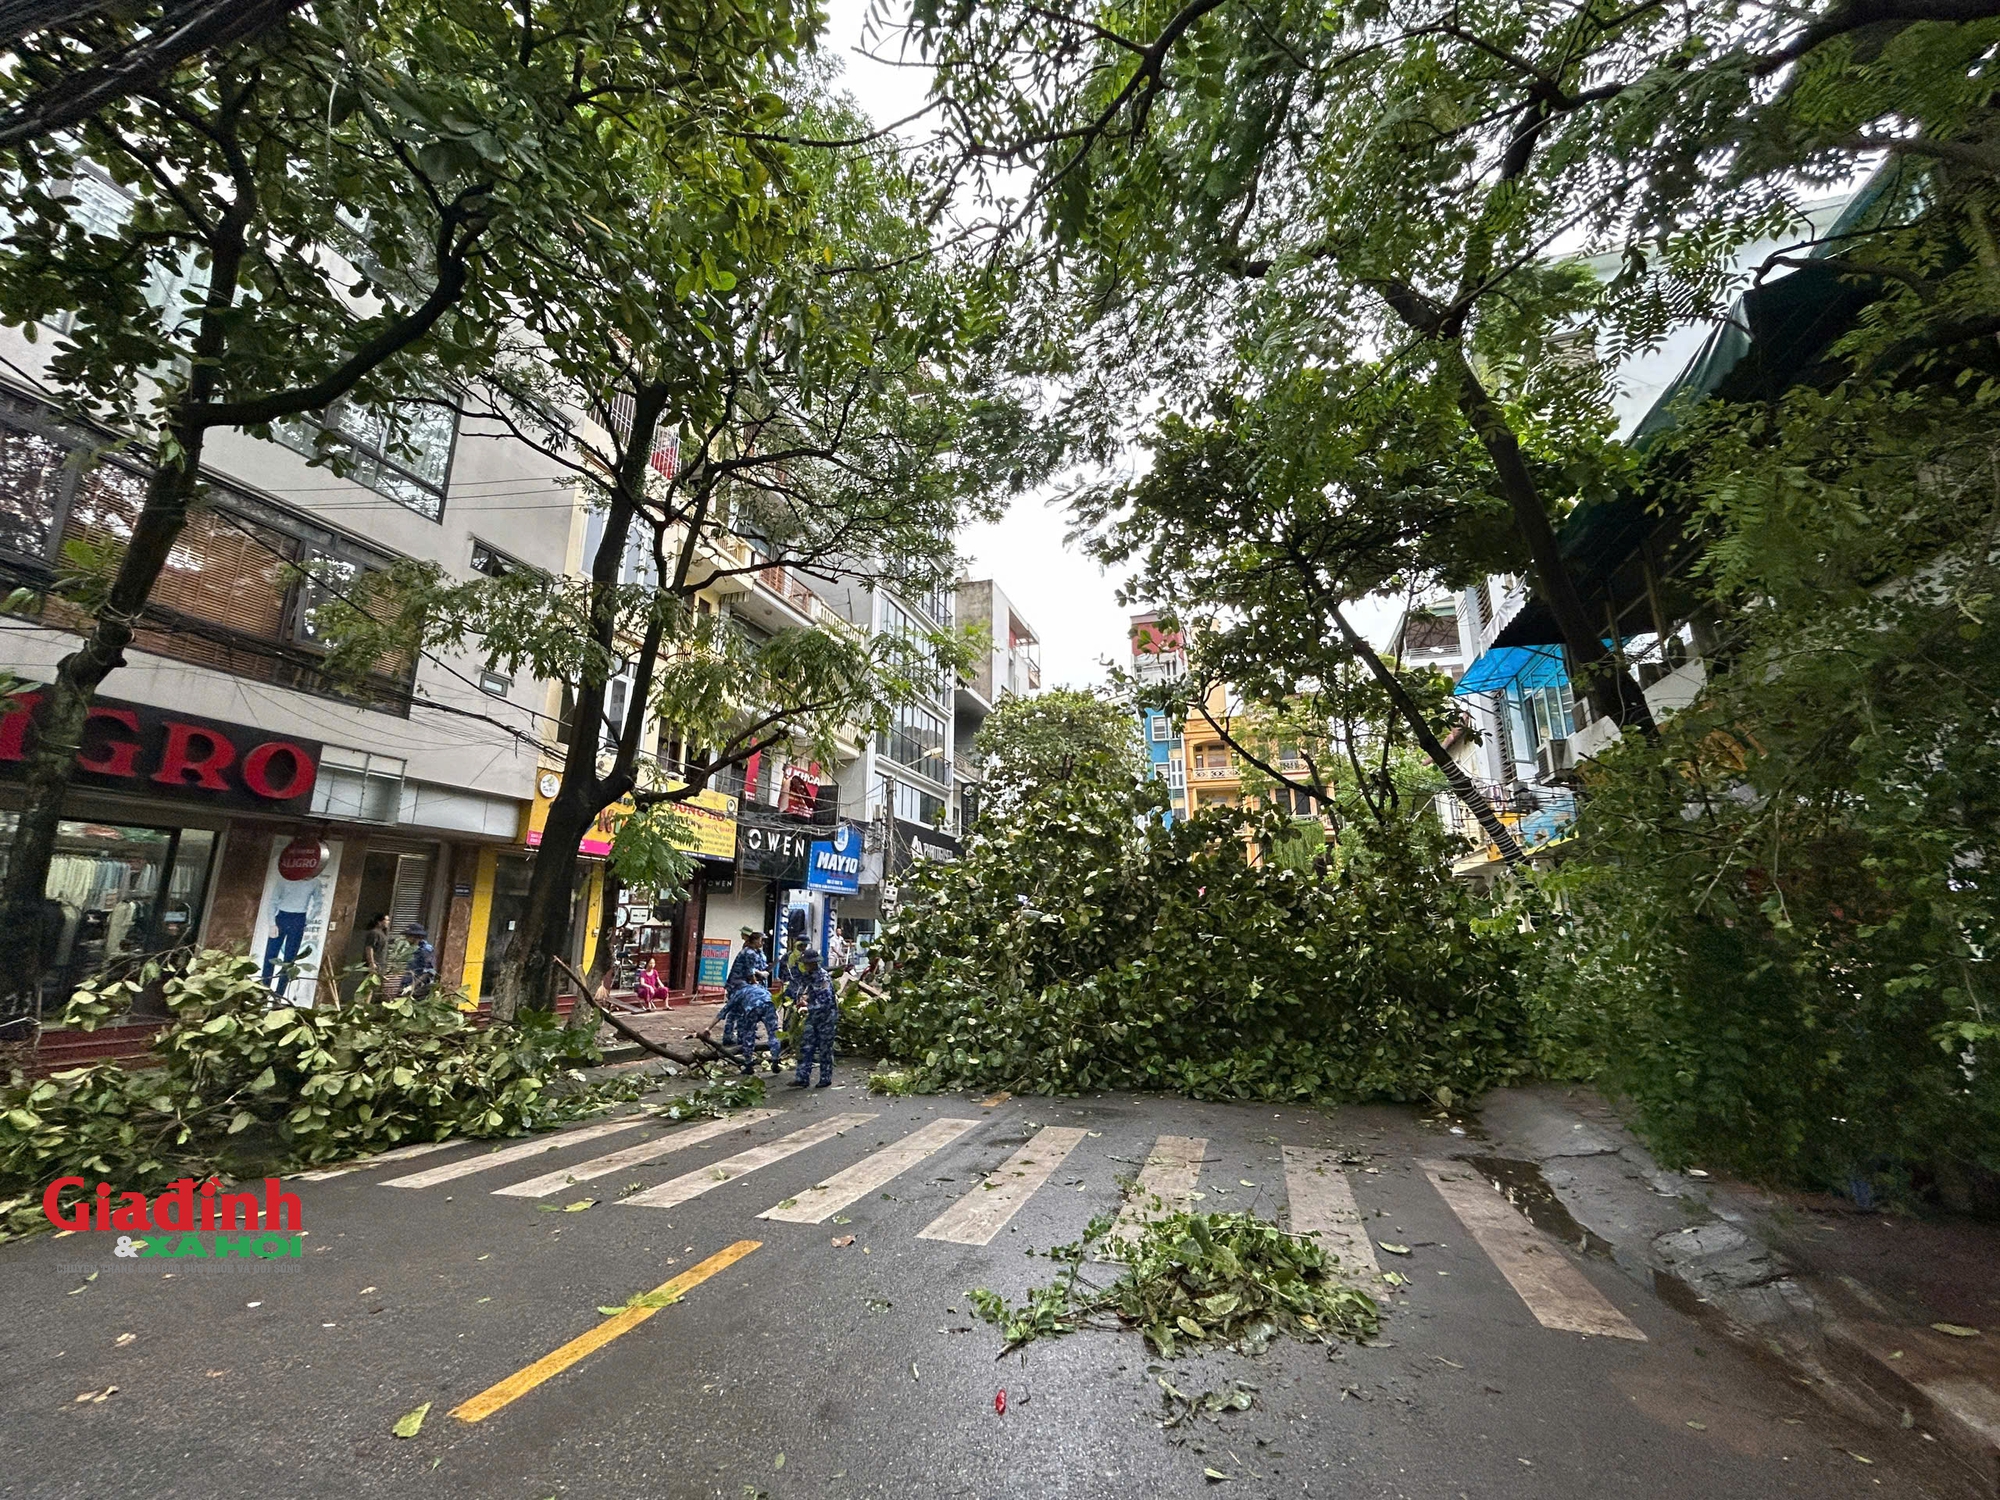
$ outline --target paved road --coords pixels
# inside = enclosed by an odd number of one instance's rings
[[[1474,1235],[1421,1165],[1475,1146],[1401,1110],[1300,1111],[1119,1096],[1062,1100],[871,1099],[845,1066],[833,1090],[773,1090],[768,1115],[637,1161],[691,1128],[646,1123],[585,1138],[591,1126],[537,1139],[531,1155],[471,1143],[300,1183],[309,1250],[283,1274],[111,1260],[108,1235],[87,1234],[0,1248],[13,1315],[0,1328],[0,1494],[39,1497],[437,1496],[677,1500],[701,1497],[1280,1497],[1835,1497],[1932,1493],[1810,1397],[1678,1316],[1609,1266],[1511,1235],[1507,1212]],[[1347,1185],[1382,1263],[1408,1275],[1377,1348],[1275,1347],[1260,1360],[1220,1354],[1174,1362],[1171,1379],[1190,1393],[1245,1379],[1259,1387],[1253,1410],[1171,1433],[1159,1429],[1160,1395],[1137,1335],[1085,1332],[996,1362],[997,1334],[969,1315],[968,1287],[1019,1295],[1052,1269],[1025,1252],[1072,1240],[1152,1158],[1152,1181],[1280,1219],[1337,1214]],[[531,1388],[518,1373],[608,1322],[598,1310],[696,1270],[680,1304],[620,1321],[623,1332]],[[391,1436],[397,1417],[433,1403],[415,1439]],[[498,1386],[477,1423],[449,1413]],[[560,1180],[617,1153],[623,1160],[584,1183]],[[1642,1338],[1564,1331],[1576,1319]]]

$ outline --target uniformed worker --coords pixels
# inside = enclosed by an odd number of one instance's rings
[[[722,1023],[722,1044],[725,1048],[734,1043],[741,1020],[740,994],[744,987],[754,982],[767,982],[769,968],[764,952],[764,934],[757,929],[745,928],[741,930],[742,946],[725,981],[725,1002],[719,1017]]]
[[[776,1010],[769,990],[761,981],[753,980],[742,987],[738,994],[739,1014],[736,1035],[741,1048],[743,1061],[742,1072],[747,1075],[754,1072],[757,1027],[762,1024],[768,1037],[769,1067],[773,1075],[779,1071],[781,1043]]]
[[[833,1052],[838,1012],[838,1002],[832,980],[817,952],[808,952],[801,961],[798,999],[804,1010],[804,1030],[793,1087],[807,1087],[815,1059],[819,1069],[818,1087],[829,1087],[832,1080]]]

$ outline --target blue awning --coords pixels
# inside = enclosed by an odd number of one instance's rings
[[[1512,689],[1527,691],[1544,687],[1558,687],[1568,679],[1561,648],[1544,645],[1493,647],[1475,660],[1454,687],[1453,696],[1462,696]]]

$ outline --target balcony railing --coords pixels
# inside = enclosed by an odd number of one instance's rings
[[[1577,818],[1576,796],[1565,790],[1535,786],[1487,784],[1479,788],[1500,819],[1524,848],[1529,850],[1560,837]],[[1489,844],[1489,837],[1468,806],[1448,791],[1437,795],[1437,810],[1448,831],[1462,836],[1477,844]]]
[[[1200,781],[1234,780],[1239,778],[1239,772],[1234,766],[1208,767],[1197,766],[1189,769],[1187,774],[1191,780]]]

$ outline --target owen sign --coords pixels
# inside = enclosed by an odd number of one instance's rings
[[[89,710],[76,759],[76,785],[192,800],[216,806],[289,813],[308,813],[319,760],[320,744],[275,736],[256,729],[171,712],[150,706],[100,699]],[[35,747],[43,693],[30,691],[11,701],[14,707],[0,719],[0,777],[19,777],[26,757]]]

